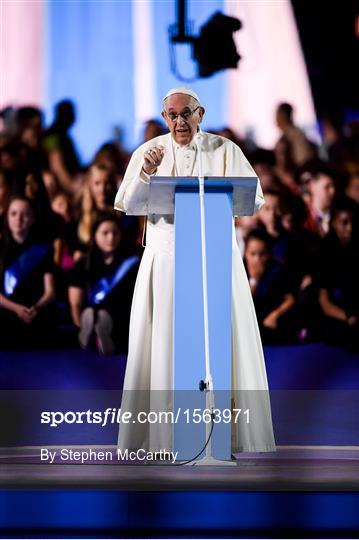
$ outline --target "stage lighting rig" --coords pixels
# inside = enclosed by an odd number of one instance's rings
[[[227,16],[218,11],[212,15],[210,19],[201,27],[200,32],[198,36],[194,36],[189,28],[186,15],[186,0],[177,0],[177,22],[169,28],[171,61],[171,71],[181,80],[188,81],[195,80],[195,78],[186,78],[179,73],[177,67],[176,55],[174,50],[176,44],[190,44],[192,48],[192,59],[197,62],[197,76],[202,78],[209,77],[218,71],[229,68],[236,68],[241,57],[238,53],[233,38],[233,33],[241,28],[242,24],[240,20],[233,17]]]

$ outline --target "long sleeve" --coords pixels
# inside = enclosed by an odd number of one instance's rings
[[[171,175],[174,161],[171,142],[171,134],[161,136],[157,137],[143,144],[133,153],[122,182],[116,196],[114,205],[115,209],[125,212],[130,215],[147,215],[148,211],[148,202],[150,187],[149,180],[149,176],[143,172],[142,168],[144,161],[144,154],[150,148],[161,145],[165,150],[165,154],[163,160],[155,174],[166,176]]]
[[[132,156],[124,177],[116,195],[114,206],[115,209],[131,214],[136,215],[147,214],[149,191],[149,177],[142,171],[144,148],[144,144],[138,149],[136,150]]]

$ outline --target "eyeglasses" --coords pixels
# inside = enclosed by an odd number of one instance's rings
[[[172,112],[168,113],[165,111],[164,111],[166,115],[172,122],[176,121],[179,116],[185,120],[185,121],[190,119],[193,115],[200,107],[201,106],[197,106],[194,110],[188,109],[180,113],[174,113]]]

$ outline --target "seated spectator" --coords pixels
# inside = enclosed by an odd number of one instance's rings
[[[264,195],[265,203],[257,214],[258,225],[263,228],[270,237],[272,242],[272,252],[274,259],[282,263],[286,262],[290,238],[289,233],[282,227],[280,218],[284,201],[283,195],[276,191],[270,190],[265,190]]]
[[[113,207],[113,203],[117,188],[116,178],[114,174],[106,168],[101,166],[91,165],[89,172],[87,182],[84,189],[81,205],[81,211],[78,229],[78,237],[81,244],[80,251],[85,251],[90,243],[92,226],[101,212],[114,212]]]
[[[46,242],[52,242],[54,253],[54,262],[59,265],[61,253],[61,244],[64,233],[65,224],[62,218],[51,209],[49,198],[42,177],[41,170],[27,170],[18,184],[19,192],[27,197],[31,200],[35,218],[35,225],[38,237],[43,239]]]
[[[286,264],[296,291],[296,302],[293,312],[293,316],[299,329],[297,338],[301,341],[310,341],[317,340],[320,333],[318,323],[320,316],[317,293],[313,277],[320,239],[319,235],[306,228],[308,216],[308,210],[301,197],[291,196],[284,201],[281,217],[281,223],[288,235],[287,249],[285,255]]]
[[[359,254],[357,240],[354,230],[354,225],[356,206],[352,201],[345,199],[338,202],[333,209],[330,225],[330,232],[322,240],[318,260],[316,279],[319,292],[319,303],[324,314],[323,335],[329,342],[348,346],[358,350],[359,341],[359,286],[358,282],[359,268]]]
[[[316,255],[319,245],[319,236],[311,231],[306,229],[306,224],[308,217],[308,210],[305,204],[301,198],[293,195],[283,201],[282,210],[280,218],[281,225],[288,235],[288,242],[285,257],[286,262],[293,276],[297,278],[301,288],[305,288],[304,283],[308,285],[311,281],[313,257]]]
[[[64,231],[61,248],[61,252],[59,262],[59,266],[64,270],[68,270],[74,267],[74,254],[78,248],[77,225],[78,227],[77,221],[74,216],[70,198],[68,194],[60,191],[53,198],[51,204],[52,209],[56,214],[60,215],[64,222]]]
[[[3,237],[1,242],[0,273],[0,309],[1,347],[5,349],[10,348],[27,348],[48,346],[53,336],[52,304],[55,298],[54,269],[51,244],[40,241],[36,238],[35,231],[34,213],[29,199],[23,196],[17,196],[11,199],[6,215]]]
[[[109,175],[118,188],[121,182],[131,155],[123,149],[119,142],[103,144],[96,154],[93,161],[92,167],[96,167],[100,170],[107,170]],[[142,217],[125,215],[121,215],[123,230],[128,246],[131,246],[133,252],[139,251],[142,241],[142,236],[144,221]],[[112,211],[112,200],[111,203],[106,210]]]
[[[281,197],[279,193],[275,191],[265,190],[264,193],[265,203],[257,214],[259,223],[264,227],[269,235],[274,238],[278,237],[280,233],[280,229]]]
[[[312,174],[308,186],[310,197],[309,209],[313,225],[313,231],[318,233],[320,236],[324,236],[329,230],[329,226],[331,215],[331,208],[336,191],[333,172],[328,169],[322,168]]]
[[[80,329],[79,336],[80,345],[85,348],[91,344],[91,338],[95,335],[99,352],[103,354],[111,354],[115,352],[127,352],[128,341],[129,319],[134,284],[137,273],[139,260],[137,256],[129,256],[122,248],[121,228],[117,217],[112,214],[104,214],[99,217],[93,225],[91,237],[91,246],[88,254],[77,262],[74,270],[69,289],[69,300],[73,322]]]
[[[248,233],[245,244],[245,255],[244,259],[262,338],[265,343],[287,342],[294,339],[296,333],[292,322],[288,315],[289,311],[294,306],[295,300],[289,275],[284,266],[273,259],[271,251],[271,238],[263,231],[258,230]]]

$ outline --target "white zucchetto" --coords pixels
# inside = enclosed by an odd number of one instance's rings
[[[198,95],[192,90],[188,88],[184,87],[178,87],[170,90],[164,97],[162,101],[164,102],[167,98],[174,94],[182,94],[190,96],[193,98],[200,104],[200,100]]]

